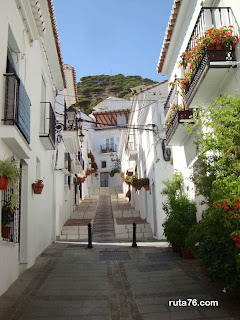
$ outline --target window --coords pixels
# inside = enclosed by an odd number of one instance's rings
[[[106,161],[102,161],[102,166],[100,167],[105,168],[106,168]]]
[[[107,138],[106,141],[106,146],[108,150],[110,150],[108,149],[114,150],[114,138],[113,137],[111,138]]]

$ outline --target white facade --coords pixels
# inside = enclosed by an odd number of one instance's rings
[[[51,126],[54,122],[55,97],[57,90],[64,90],[64,77],[62,71],[62,64],[60,52],[57,48],[59,44],[54,31],[54,18],[51,5],[45,0],[36,1],[0,0],[0,7],[1,16],[0,23],[1,42],[0,51],[1,63],[0,68],[1,72],[0,85],[0,158],[4,159],[12,156],[22,165],[21,194],[21,200],[19,206],[16,210],[19,214],[19,239],[18,235],[18,214],[16,214],[13,241],[5,241],[0,236],[0,295],[4,292],[18,276],[20,272],[32,266],[37,256],[49,245],[55,240],[55,187],[54,164],[55,160],[53,143],[54,137],[54,130]],[[32,186],[36,179],[43,179],[44,186],[42,194],[34,194]],[[15,121],[11,121],[11,111],[17,105],[20,111]],[[0,191],[1,207],[4,203],[6,195],[4,191]],[[15,95],[19,90],[19,99]],[[5,89],[7,85],[7,97]],[[30,108],[30,120],[28,117]]]
[[[167,83],[163,82],[134,95],[132,102],[131,114],[130,119],[128,124],[131,128],[126,132],[122,134],[120,151],[122,154],[122,170],[125,176],[127,171],[136,172],[139,178],[149,178],[150,191],[147,191],[143,188],[139,191],[131,186],[131,204],[139,211],[142,218],[147,220],[150,224],[154,235],[159,239],[164,239],[162,224],[166,218],[162,208],[162,203],[164,199],[161,193],[164,186],[162,182],[172,176],[172,165],[170,159],[164,160],[162,148],[162,143],[165,138],[164,127],[164,104],[167,94]],[[128,186],[124,181],[123,185],[124,193],[128,192]]]
[[[207,29],[233,26],[234,33],[239,35],[240,13],[240,5],[239,1],[230,0],[226,1],[222,0],[217,1],[209,0],[205,1],[195,0],[193,1],[183,0],[181,1],[175,1],[159,59],[158,72],[167,76],[170,81],[182,77],[182,71],[178,64],[180,60],[182,52],[186,50],[188,44],[190,43],[193,30],[197,26],[196,31],[204,33]],[[223,93],[235,95],[239,93],[240,73],[239,69],[240,51],[239,42],[235,49],[235,59],[217,61],[208,57],[207,64],[202,63],[199,69],[198,73],[190,84],[186,96],[186,108],[190,111],[200,105],[205,106],[213,102],[214,98]],[[198,205],[198,219],[200,219],[202,211],[204,207],[200,205],[203,199],[195,194],[195,187],[191,179],[193,172],[193,165],[197,158],[197,152],[195,143],[196,139],[196,130],[191,134],[187,134],[184,125],[183,121],[180,120],[173,125],[173,129],[166,131],[168,145],[172,146],[173,160],[173,168],[183,173],[185,188],[190,198],[196,201]],[[173,89],[169,88],[169,95],[166,106],[169,108],[175,103],[181,104],[175,93],[177,89]],[[204,21],[201,26],[197,21]],[[230,6],[230,10],[225,8]]]
[[[98,171],[99,175],[94,184],[94,188],[105,187],[121,187],[122,181],[119,174],[117,172],[112,178],[109,174],[116,163],[120,143],[121,131],[119,127],[127,125],[131,102],[127,100],[113,97],[110,97],[103,101],[96,106],[95,106],[91,116],[97,123],[102,123],[102,125],[97,124],[97,126],[93,129],[89,130],[94,148],[96,160],[98,167]]]

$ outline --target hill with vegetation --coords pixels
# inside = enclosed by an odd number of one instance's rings
[[[152,85],[157,83],[157,82],[147,78],[143,78],[140,76],[125,76],[121,74],[112,76],[108,75],[99,75],[82,77],[77,84],[77,88],[79,100],[77,104],[81,109],[81,110],[87,114],[91,113],[93,107],[102,101],[110,96],[118,97],[120,98],[129,99],[136,91],[130,89],[139,86],[147,86]]]

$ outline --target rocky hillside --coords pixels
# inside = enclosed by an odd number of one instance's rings
[[[147,78],[143,78],[140,76],[125,76],[121,74],[112,76],[108,75],[101,75],[82,77],[77,85],[79,100],[77,104],[81,109],[84,112],[88,114],[91,113],[92,109],[94,106],[110,96],[114,96],[126,99],[130,99],[130,98],[136,91],[130,89],[138,86],[143,87],[151,85],[157,83],[157,82]]]

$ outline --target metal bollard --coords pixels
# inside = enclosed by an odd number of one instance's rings
[[[132,247],[137,247],[136,238],[136,224],[134,221],[133,226],[133,240]]]
[[[87,248],[93,248],[92,241],[92,231],[91,233],[92,226],[90,222],[88,225],[88,244]]]

